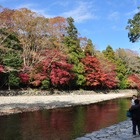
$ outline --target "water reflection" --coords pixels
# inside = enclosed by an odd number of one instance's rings
[[[126,119],[125,113],[128,108],[129,108],[130,104],[130,100],[128,99],[114,99],[116,100],[106,101],[101,103],[88,105],[84,106],[79,106],[67,108],[63,108],[50,110],[44,110],[13,115],[7,116],[1,116],[0,119],[0,140],[71,140],[75,138],[91,132],[118,122]]]

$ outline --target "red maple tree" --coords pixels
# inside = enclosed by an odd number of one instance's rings
[[[20,74],[19,72],[19,76],[22,82],[25,83],[29,82],[29,77],[28,73],[21,72]]]
[[[51,70],[50,77],[52,84],[56,84],[63,85],[68,84],[69,81],[74,78],[74,75],[72,71],[72,65],[67,63],[66,61],[63,61],[59,62],[54,62],[51,66]]]
[[[116,68],[115,64],[109,61],[105,58],[100,58],[99,62],[100,60],[100,66],[102,70],[103,74],[102,82],[102,86],[109,88],[112,88],[116,86],[118,81],[116,78],[116,74],[117,75],[115,71],[116,69]]]
[[[140,74],[132,74],[128,76],[128,80],[130,87],[131,88],[135,88],[140,89]]]
[[[41,83],[41,81],[46,79],[46,78],[50,79],[51,83],[54,84],[58,84],[60,85],[68,83],[68,81],[74,77],[72,70],[72,65],[67,63],[66,60],[66,55],[63,54],[63,53],[56,49],[46,49],[42,55],[44,59],[38,64],[36,64],[30,75],[31,75],[32,79],[31,85],[32,84],[36,86],[39,86]]]
[[[95,56],[91,56],[87,54],[85,58],[82,59],[82,61],[85,67],[85,71],[86,83],[87,86],[97,86],[101,85],[99,86],[107,88],[111,88],[115,86],[116,86],[117,83],[115,69],[114,64],[113,66],[110,62],[106,61],[106,63],[103,63],[99,62],[98,58]],[[108,66],[105,66],[106,65]]]
[[[101,81],[103,77],[102,74],[100,67],[99,61],[98,60],[95,56],[91,56],[87,54],[85,58],[82,59],[82,61],[85,67],[85,71],[86,85],[89,86],[96,86],[101,84]]]

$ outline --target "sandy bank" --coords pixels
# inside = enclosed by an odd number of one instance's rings
[[[47,109],[63,107],[67,107],[77,105],[83,105],[88,104],[95,103],[99,102],[116,98],[129,97],[130,97],[134,94],[136,94],[136,92],[131,92],[127,93],[116,93],[102,94],[98,94],[80,95],[73,94],[67,95],[59,95],[41,96],[9,96],[11,97],[5,96],[0,96],[0,115],[6,115],[14,113],[19,113],[29,111],[33,111],[41,109]]]

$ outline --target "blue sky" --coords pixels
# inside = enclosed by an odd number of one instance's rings
[[[30,9],[47,17],[63,16],[64,17],[73,17],[75,22],[74,23],[82,37],[86,37],[92,40],[93,44],[95,45],[97,50],[103,50],[108,46],[106,45],[111,45],[114,50],[118,48],[127,48],[136,51],[140,53],[140,42],[135,43],[131,43],[128,38],[128,31],[124,28],[127,26],[127,22],[129,18],[132,18],[134,14],[138,11],[137,7],[140,6],[140,0],[0,0],[0,5],[7,8],[13,9],[17,9],[25,7]]]

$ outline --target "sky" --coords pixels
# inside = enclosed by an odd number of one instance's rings
[[[130,49],[134,51],[137,51],[140,55],[140,41],[135,43],[131,43],[129,40],[128,35],[128,30],[126,30],[128,19],[133,18],[134,14],[136,14],[138,11],[137,7],[140,6],[140,0],[0,0],[0,5],[4,7],[5,8],[16,9],[23,8],[27,8],[38,13],[43,15],[47,18],[55,17],[57,16],[61,16],[66,18],[71,16],[74,20],[74,24],[78,30],[80,34],[81,37],[87,37],[87,38],[92,40],[92,41],[95,46],[96,50],[101,50],[99,51],[105,50],[108,45],[112,47],[114,51],[119,48]]]

